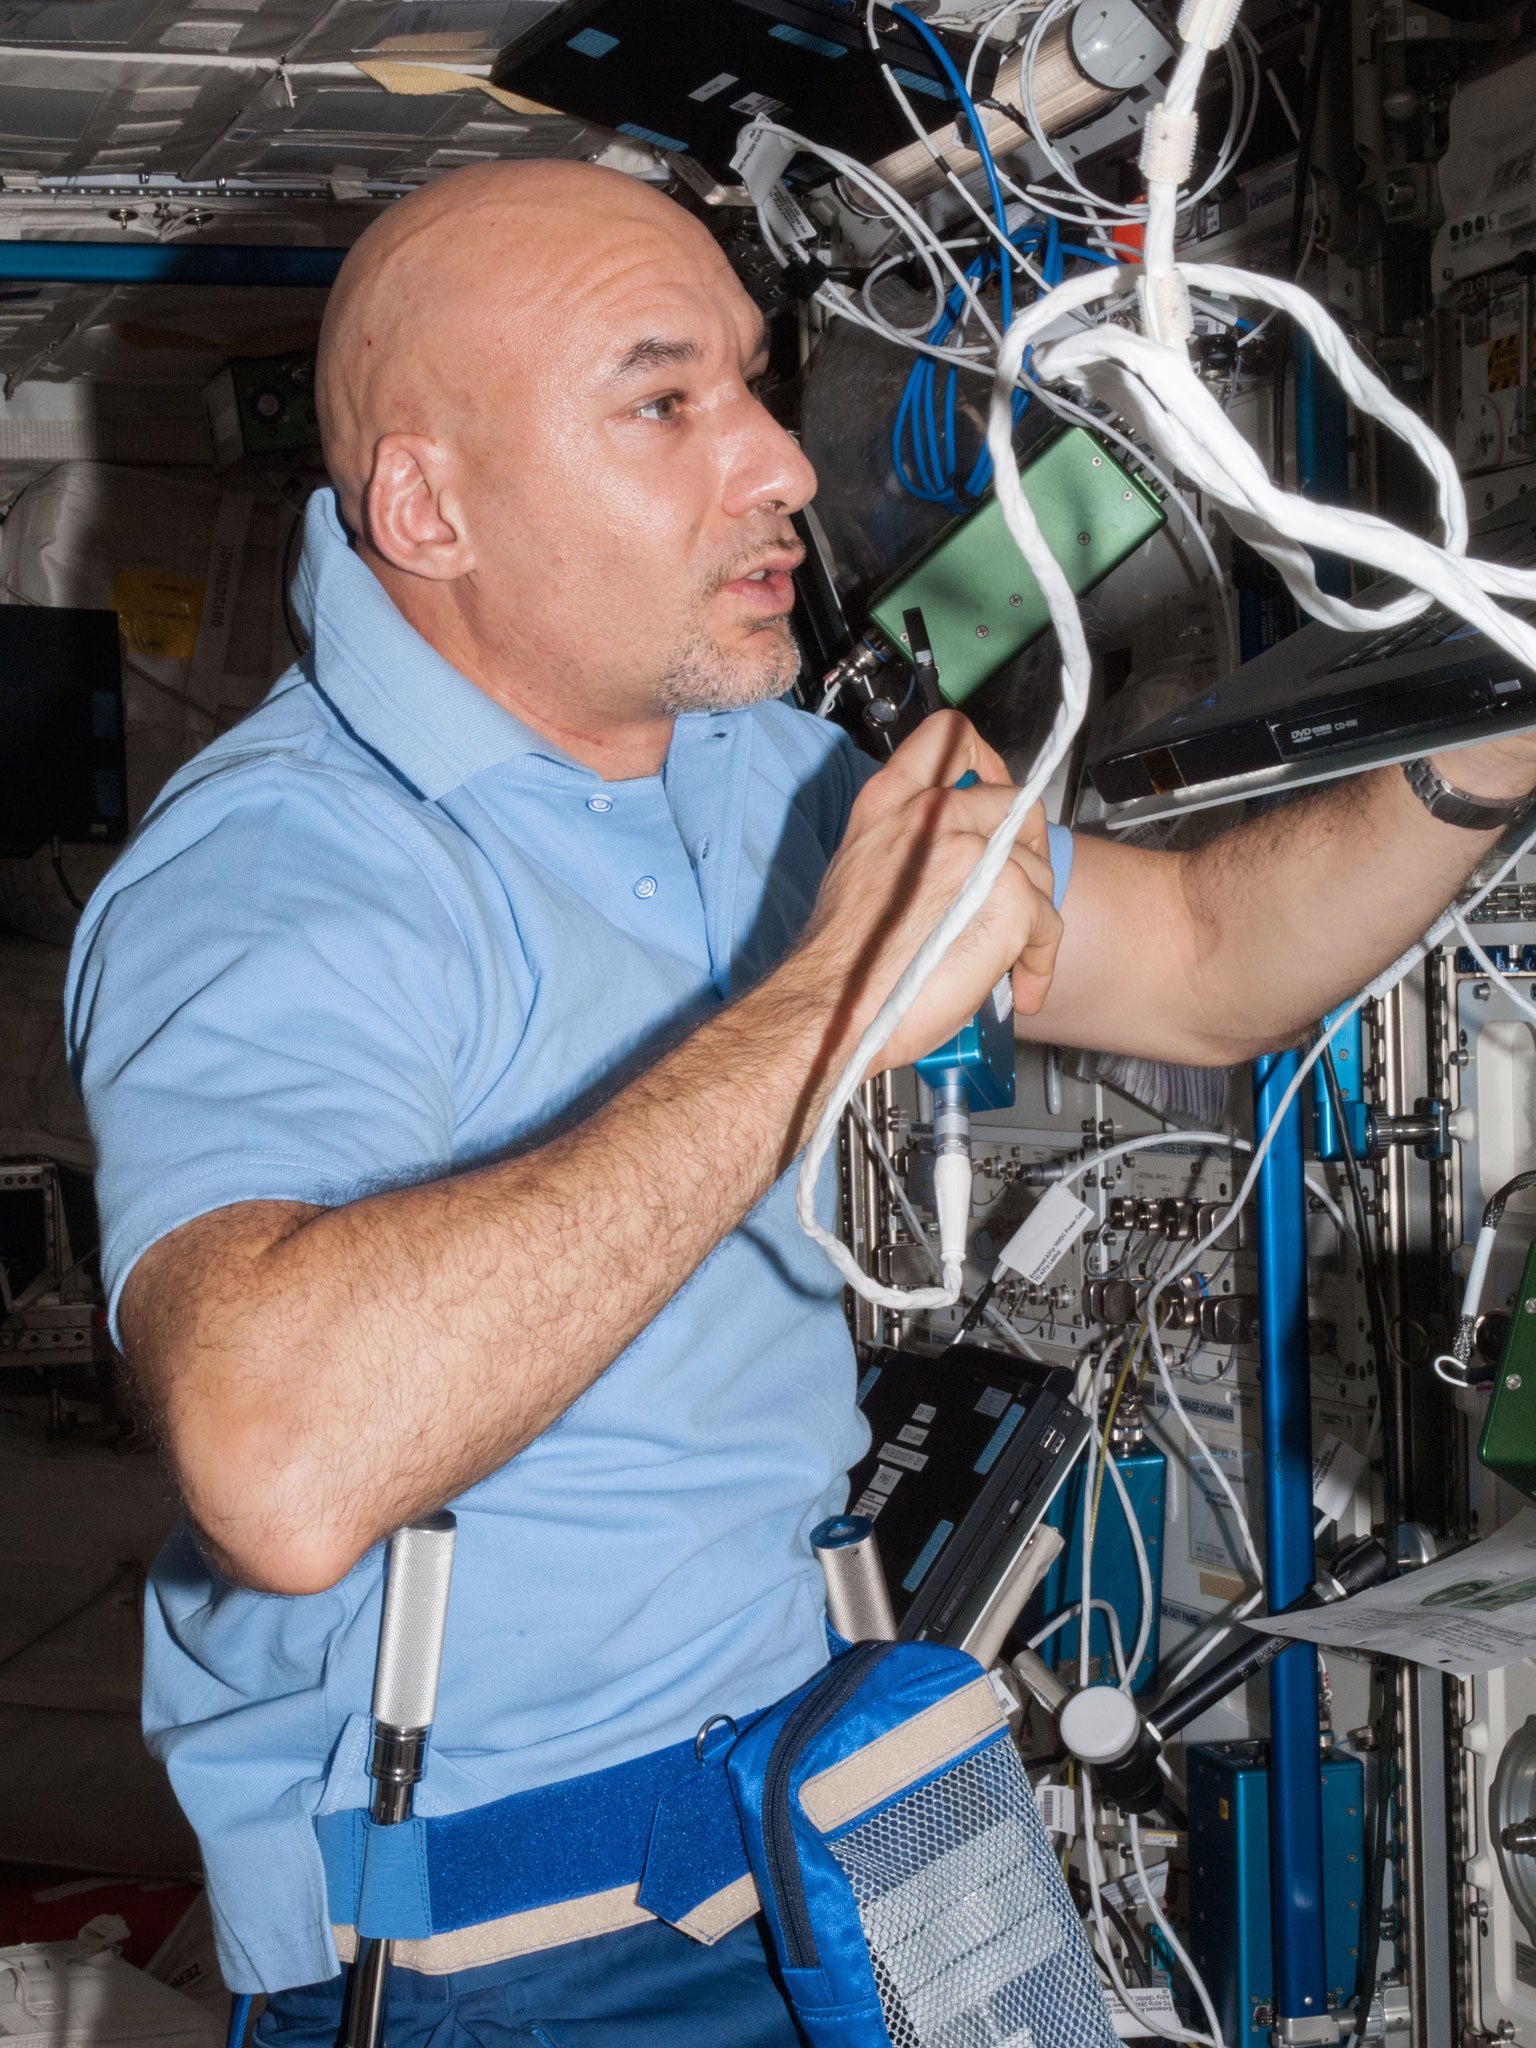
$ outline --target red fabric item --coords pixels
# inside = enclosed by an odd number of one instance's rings
[[[88,1922],[103,1914],[118,1914],[131,1931],[120,1947],[126,1962],[144,1968],[179,1923],[198,1896],[199,1887],[185,1883],[61,1877],[38,1886],[0,1886],[0,1947],[32,1942],[74,1939]]]

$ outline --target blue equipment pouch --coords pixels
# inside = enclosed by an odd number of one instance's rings
[[[1115,2048],[1115,2037],[1079,1920],[996,1694],[974,1658],[933,1643],[859,1643],[744,1731],[726,1760],[756,1884],[795,2015],[815,2048]]]

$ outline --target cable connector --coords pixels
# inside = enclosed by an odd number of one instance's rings
[[[1149,337],[1158,342],[1176,346],[1187,342],[1195,331],[1187,286],[1178,270],[1143,271],[1137,278],[1137,289],[1141,304],[1143,323]]]
[[[1198,133],[1198,114],[1192,110],[1184,115],[1171,114],[1160,101],[1152,107],[1146,119],[1138,166],[1147,183],[1163,183],[1180,186],[1187,182],[1193,169]]]
[[[1231,38],[1240,9],[1241,0],[1184,0],[1177,21],[1178,34],[1186,44],[1195,44],[1209,51],[1220,49]]]
[[[830,273],[817,257],[797,254],[783,264],[783,276],[788,289],[797,298],[808,301],[813,298],[827,280]]]

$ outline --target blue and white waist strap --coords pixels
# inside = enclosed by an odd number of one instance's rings
[[[476,1967],[659,1919],[707,1945],[758,1913],[760,1903],[726,1766],[732,1747],[765,1716],[759,1711],[736,1725],[722,1716],[706,1724],[697,1740],[458,1813],[379,1828],[359,1809],[317,1818],[335,1945],[343,1964],[353,1960],[359,1935],[390,1938],[398,1965],[435,1976]],[[978,1674],[802,1784],[799,1800],[815,1826],[835,1830],[942,1771],[1006,1729],[1003,1713],[988,1681]]]
[[[661,1918],[705,1944],[717,1940],[758,1911],[758,1899],[723,1761],[735,1731],[724,1721],[693,1741],[451,1815],[376,1827],[362,1809],[333,1813],[316,1819],[337,1953],[344,1964],[353,1960],[359,1935],[391,1938],[398,1965],[434,1975],[467,1969]]]

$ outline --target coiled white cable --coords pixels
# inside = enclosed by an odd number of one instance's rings
[[[1008,859],[1025,820],[1068,751],[1087,709],[1091,661],[1075,598],[1025,496],[1012,455],[1011,395],[1026,351],[1046,323],[1059,316],[1064,304],[1085,304],[1103,295],[1102,272],[1068,282],[1021,313],[1005,336],[994,382],[987,441],[996,467],[996,492],[1007,526],[1047,600],[1061,655],[1061,701],[1042,752],[956,897],[922,944],[865,1030],[830,1095],[803,1156],[797,1184],[797,1215],[803,1229],[821,1246],[839,1273],[863,1298],[879,1306],[910,1312],[953,1306],[964,1288],[963,1260],[945,1259],[942,1286],[911,1290],[888,1287],[866,1274],[840,1239],[817,1222],[814,1206],[818,1174],[846,1106],[951,944],[985,902]]]
[[[1096,270],[1045,293],[1014,320],[999,348],[987,438],[1003,517],[1046,600],[1060,648],[1062,699],[1043,750],[972,872],[871,1021],[827,1101],[802,1161],[797,1190],[798,1219],[852,1288],[872,1303],[909,1312],[953,1305],[963,1286],[963,1261],[946,1256],[941,1287],[902,1291],[874,1281],[814,1215],[815,1180],[845,1107],[949,947],[987,899],[1030,809],[1060,765],[1086,712],[1090,663],[1076,601],[1024,495],[1012,454],[1012,397],[1027,351],[1055,323],[1137,284],[1144,333],[1105,319],[1036,347],[1034,379],[1077,384],[1110,406],[1223,511],[1232,529],[1274,565],[1305,610],[1345,631],[1377,630],[1411,620],[1437,601],[1527,666],[1536,668],[1536,629],[1495,601],[1500,596],[1536,601],[1536,574],[1468,559],[1465,496],[1449,451],[1355,352],[1329,314],[1299,286],[1217,265],[1181,264],[1174,253],[1177,177],[1152,175],[1185,159],[1170,146],[1150,151],[1144,267]],[[1323,505],[1278,488],[1189,362],[1188,288],[1191,284],[1238,301],[1257,300],[1294,318],[1357,407],[1409,446],[1434,482],[1440,540],[1426,541],[1371,514]],[[1187,0],[1178,24],[1184,42],[1158,114],[1178,130],[1193,112],[1205,61],[1233,33],[1239,0]],[[1410,584],[1409,593],[1369,609],[1323,593],[1317,585],[1309,548],[1338,553]],[[961,285],[981,328],[996,332],[953,259],[906,203],[885,189],[894,214]],[[1219,1230],[1185,1252],[1149,1296],[1150,1342],[1170,1405],[1188,1429],[1157,1332],[1156,1297],[1206,1249]],[[1246,1199],[1283,1113],[1321,1050],[1321,1040],[1304,1061],[1255,1152],[1233,1211]],[[1368,995],[1404,974],[1449,925],[1448,916],[1335,1019],[1330,1036]],[[1239,1519],[1250,1564],[1262,1582],[1257,1552],[1224,1472],[1208,1458],[1213,1476]],[[821,287],[831,311],[874,325],[840,287]],[[870,190],[870,173],[843,157],[838,166]]]

